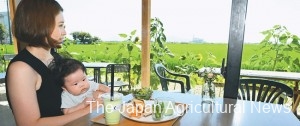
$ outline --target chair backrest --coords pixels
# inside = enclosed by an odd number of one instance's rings
[[[13,59],[16,55],[17,54],[4,54],[3,56],[4,60],[9,61]]]
[[[293,91],[291,88],[284,84],[280,82],[270,80],[260,79],[240,79],[239,91],[238,95],[238,99],[253,101],[258,101],[262,102],[271,103],[283,104],[286,97],[287,96],[291,98],[293,97]]]
[[[163,64],[159,63],[154,65],[154,70],[158,77],[159,77],[163,92],[164,91],[168,91],[168,87],[167,80],[163,78],[166,78],[166,68]]]
[[[163,92],[164,91],[168,91],[168,83],[171,82],[180,85],[181,93],[185,93],[185,92],[190,90],[190,79],[189,75],[185,74],[176,73],[168,70],[163,64],[159,63],[154,65],[154,70],[158,77],[159,77],[161,84]],[[175,79],[178,78],[176,77],[185,78],[185,82],[179,79]],[[186,90],[185,88],[186,86]]]
[[[131,65],[129,64],[108,64],[106,68],[106,77],[105,81],[107,85],[108,83],[112,82],[111,77],[112,73],[114,75],[114,79],[118,79],[113,81],[115,82],[116,81],[121,81],[125,82],[125,80],[128,84],[129,89],[131,88],[130,73]],[[114,67],[114,71],[112,71],[112,67]]]
[[[15,54],[3,54],[2,61],[3,59],[4,67],[5,72],[6,70],[7,64],[17,55]]]

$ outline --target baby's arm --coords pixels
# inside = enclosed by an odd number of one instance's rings
[[[93,90],[93,94],[92,94],[94,99],[95,99],[97,104],[102,104],[103,102],[102,98],[101,97],[102,94],[110,92],[110,87],[107,86],[103,84],[97,84],[95,88],[96,88],[94,92]]]
[[[90,105],[91,102],[87,102],[89,101],[93,101],[93,98],[90,98],[88,97],[84,99],[83,102],[82,102],[79,104],[70,108],[63,108],[63,112],[64,114],[68,114],[76,111],[84,108]]]
[[[101,95],[105,93],[107,93],[102,91],[97,90],[93,92],[93,95],[94,99],[99,100],[97,99],[101,99]]]
[[[110,87],[107,86],[103,84],[99,84],[99,85],[97,90],[101,92],[106,93],[110,92]]]

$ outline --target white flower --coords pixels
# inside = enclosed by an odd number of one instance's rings
[[[214,74],[212,73],[208,73],[207,76],[207,78],[213,78]]]

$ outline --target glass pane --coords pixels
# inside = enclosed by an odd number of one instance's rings
[[[57,0],[61,5],[64,9],[64,14],[67,33],[69,34],[76,31],[88,32],[93,36],[97,36],[103,41],[121,41],[125,38],[121,38],[118,34],[123,33],[127,34],[134,30],[137,30],[136,34],[140,35],[141,30],[141,1],[119,0],[61,0]],[[72,36],[67,36],[68,38],[72,38]]]
[[[189,1],[181,0],[152,0],[151,12],[151,18],[156,17],[160,19],[164,23],[165,33],[167,35],[168,41],[173,42],[195,42],[218,43],[227,43],[229,35],[229,28],[231,5],[231,0],[187,0]]]
[[[7,5],[7,0],[0,0],[0,28],[2,28],[0,34],[0,40],[1,44],[12,44],[10,34],[11,36],[10,32],[11,34],[10,26],[8,9]],[[6,51],[5,53],[7,53]]]
[[[272,71],[300,71],[300,67],[294,67],[293,63],[295,59],[299,57],[299,52],[296,51],[296,48],[293,49],[286,45],[292,41],[289,39],[286,44],[283,34],[289,32],[293,35],[297,35],[299,38],[300,32],[300,23],[300,17],[296,15],[300,15],[300,10],[299,8],[300,4],[300,0],[263,0],[265,1],[257,0],[249,0],[246,20],[245,35],[245,42],[244,46],[242,68],[247,69],[267,70]],[[267,34],[262,34],[262,31],[270,30],[279,36],[274,38],[267,38]],[[266,42],[271,43],[266,46],[267,47],[259,48],[263,46],[261,44],[266,37]],[[278,24],[278,30],[271,30]],[[277,34],[280,30],[285,30],[278,34]],[[286,29],[283,28],[286,27]],[[298,43],[299,46],[299,40]],[[299,65],[299,59],[298,62]]]

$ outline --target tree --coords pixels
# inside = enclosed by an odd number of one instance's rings
[[[99,37],[95,36],[93,37],[92,38],[92,42],[95,42],[102,41]]]
[[[7,32],[4,25],[1,23],[0,26],[0,43],[3,44],[4,44],[4,43],[3,39],[4,41],[7,36]]]
[[[83,44],[92,44],[90,43],[95,42],[102,39],[99,38],[94,36],[93,38],[90,33],[86,32],[72,32],[71,35],[72,35],[74,40],[77,41],[78,41]]]
[[[73,32],[69,34],[72,35],[74,41],[79,40],[78,37],[80,33],[81,32]]]

